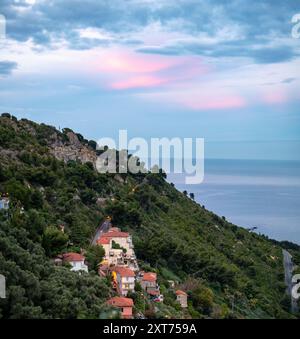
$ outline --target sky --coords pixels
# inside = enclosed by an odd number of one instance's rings
[[[6,38],[0,39],[0,112],[9,112],[20,118],[26,118],[60,127],[69,127],[94,140],[104,137],[117,137],[119,129],[127,129],[130,137],[193,137],[205,138],[206,158],[300,160],[300,40],[292,37],[292,17],[300,11],[300,0],[230,0],[224,1],[204,0],[0,0],[0,14],[6,18]]]

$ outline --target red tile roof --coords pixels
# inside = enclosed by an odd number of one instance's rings
[[[70,262],[84,261],[85,259],[85,257],[80,254],[76,253],[69,252],[71,253],[67,253],[63,254],[63,260]]]
[[[155,282],[157,279],[157,274],[152,272],[146,272],[148,273],[144,273],[143,278],[142,280],[145,281],[151,282]]]
[[[109,238],[115,237],[116,238],[118,237],[125,238],[129,237],[129,233],[125,232],[117,231],[110,231],[105,233],[101,236]]]
[[[180,290],[177,290],[176,293],[176,295],[187,295],[184,291]]]
[[[97,244],[102,244],[100,245],[108,244],[110,243],[110,239],[106,237],[101,237],[97,240]]]
[[[107,231],[110,232],[114,232],[112,231],[117,232],[115,231],[119,232],[120,230],[120,229],[116,227],[112,227]]]
[[[110,299],[106,302],[110,305],[118,307],[133,307],[134,304],[132,299],[131,298],[121,297],[114,297]]]
[[[119,274],[122,276],[120,277],[135,277],[135,275],[134,271],[126,267],[122,267],[118,266],[113,269],[113,270]]]
[[[148,290],[147,293],[152,296],[158,296],[160,293],[160,291],[156,290]]]

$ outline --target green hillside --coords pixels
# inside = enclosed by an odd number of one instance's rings
[[[105,308],[103,304],[112,293],[109,280],[99,278],[93,268],[89,274],[80,275],[70,272],[67,267],[55,267],[51,259],[63,251],[93,251],[89,245],[95,230],[107,215],[111,216],[115,225],[132,233],[136,253],[142,267],[158,272],[160,287],[166,299],[157,311],[148,306],[147,317],[220,318],[284,318],[295,317],[289,313],[289,304],[285,291],[281,244],[233,225],[202,207],[168,183],[163,173],[159,174],[118,175],[98,174],[94,169],[92,161],[96,155],[95,142],[86,140],[80,135],[66,129],[61,132],[52,127],[4,115],[0,119],[0,192],[8,193],[11,201],[10,213],[0,212],[0,272],[6,276],[8,288],[7,299],[0,299],[0,318],[98,318]],[[174,301],[174,296],[168,280],[172,280],[189,293],[189,309],[182,312]],[[294,256],[299,260],[300,252],[297,246],[292,248]],[[65,224],[65,235],[61,234],[58,227]],[[136,308],[142,307],[136,299]],[[291,248],[292,244],[285,244],[285,248]]]

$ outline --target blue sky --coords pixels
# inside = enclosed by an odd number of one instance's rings
[[[293,15],[300,12],[300,1],[291,0],[229,1],[203,0],[84,0],[1,0],[0,13],[7,18],[6,39],[0,41],[0,111],[12,113],[19,117],[24,117],[62,127],[70,127],[90,138],[116,137],[119,129],[127,128],[131,137],[204,137],[206,141],[206,156],[212,158],[279,159],[300,159],[300,92],[300,41],[291,37]]]

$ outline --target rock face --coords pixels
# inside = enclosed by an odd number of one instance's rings
[[[52,141],[50,145],[50,151],[56,158],[65,162],[72,161],[80,161],[83,163],[91,162],[95,168],[97,157],[95,151],[88,147],[82,144],[79,140],[76,134],[72,132],[68,132],[67,135],[69,141],[65,143],[56,135],[53,135],[51,138]]]
[[[46,142],[51,154],[59,160],[66,162],[71,161],[79,161],[83,163],[91,162],[96,169],[96,164],[97,156],[95,150],[88,146],[87,143],[83,142],[79,139],[77,134],[70,130],[61,133],[47,125],[43,132],[46,137]],[[39,125],[24,119],[17,121],[9,117],[4,117],[0,115],[2,125],[11,127],[16,133],[25,132],[30,134],[35,137],[37,136],[37,132]],[[17,159],[19,151],[17,150],[7,150],[0,145],[0,156],[2,163],[8,159]]]

